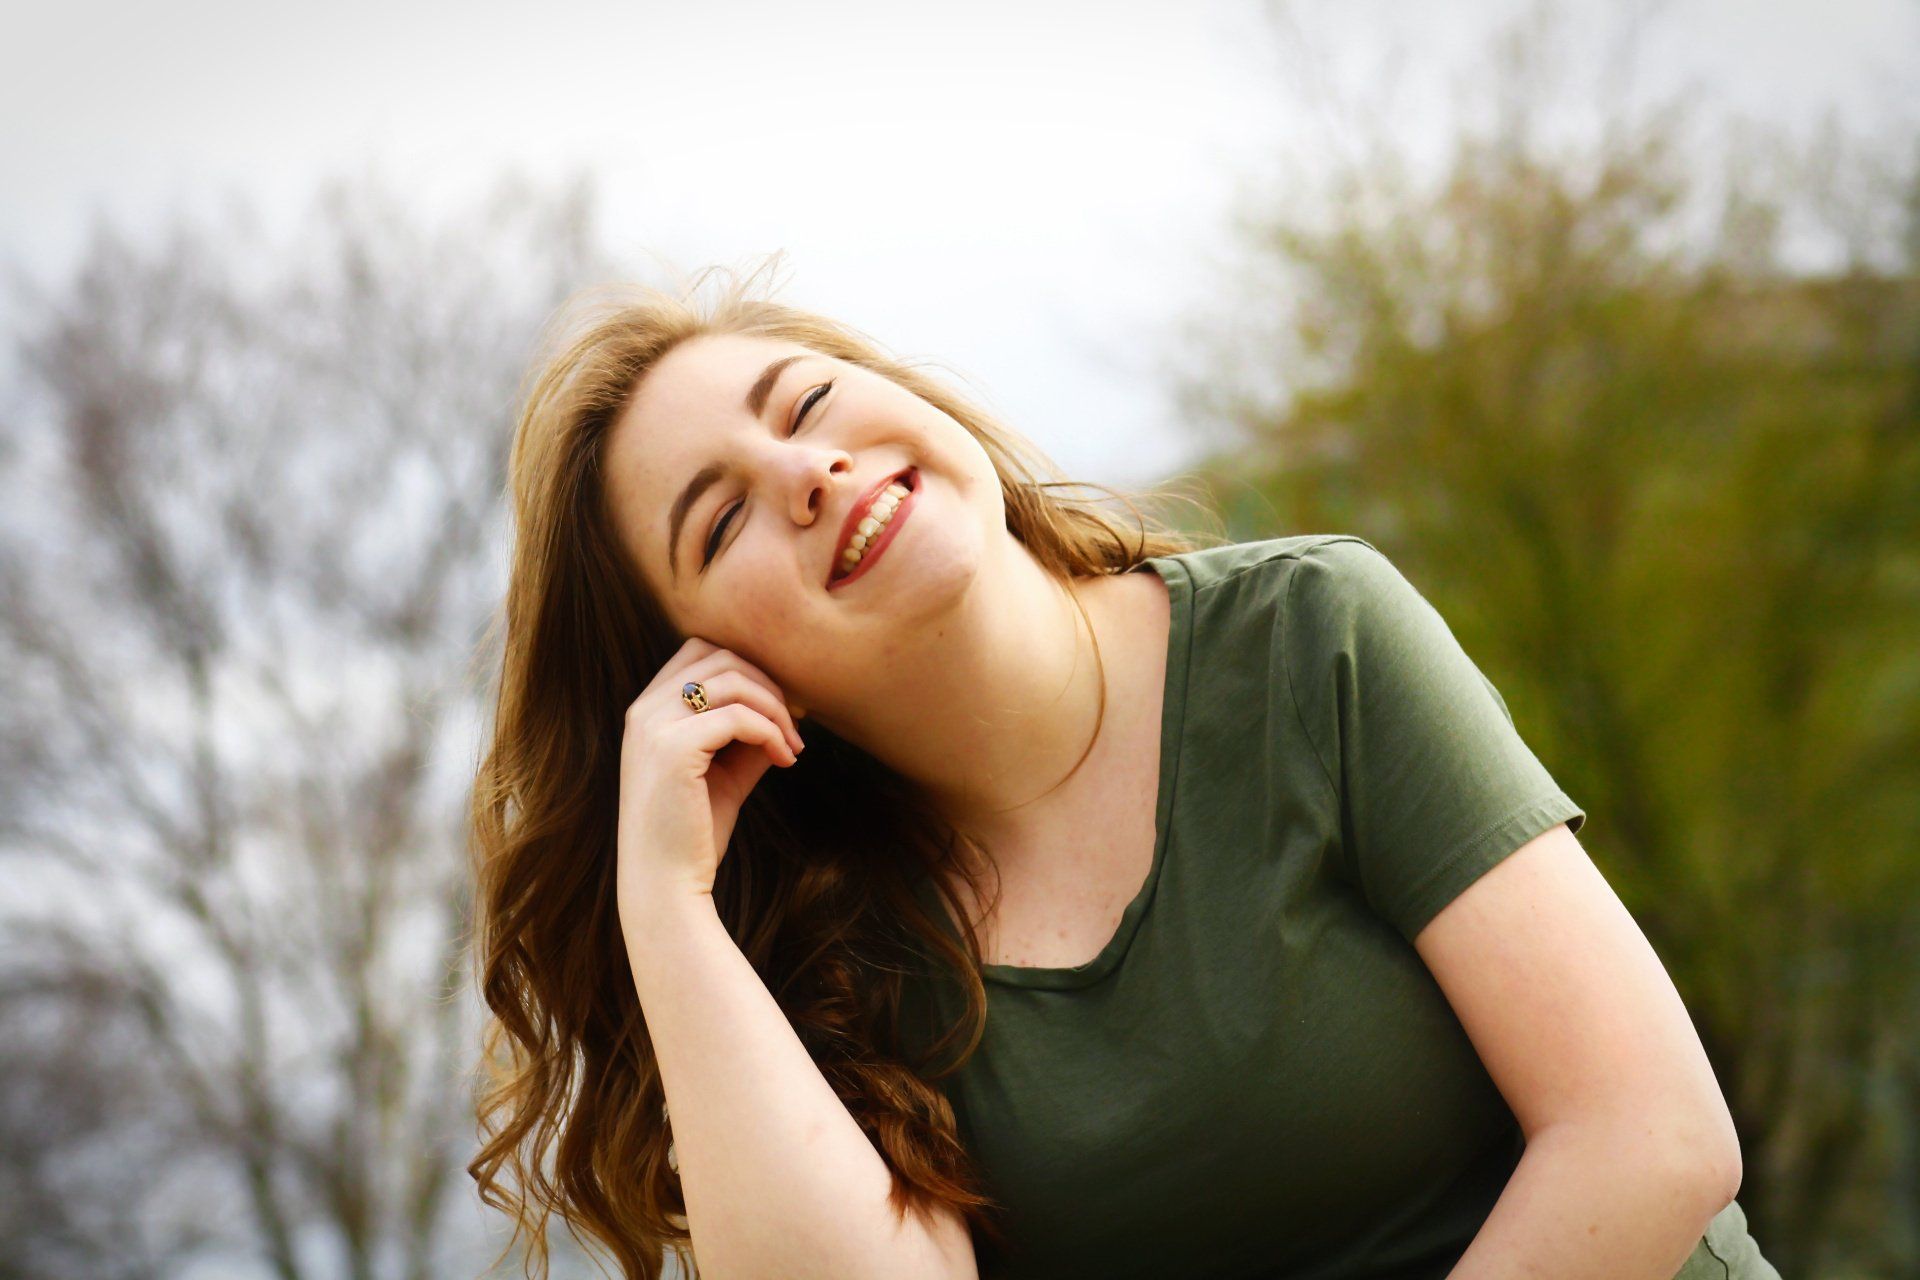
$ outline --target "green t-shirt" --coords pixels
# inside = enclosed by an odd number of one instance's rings
[[[1134,570],[1159,572],[1172,596],[1152,869],[1102,953],[1080,968],[985,966],[989,1014],[983,1040],[961,1071],[941,1082],[1019,1251],[1004,1258],[978,1240],[982,1280],[1085,1276],[1407,1280],[1444,1276],[1471,1242],[1513,1172],[1525,1143],[1520,1129],[1411,939],[1439,910],[1503,857],[1558,822],[1577,832],[1586,818],[1518,735],[1502,697],[1462,650],[1444,620],[1383,554],[1357,536],[1301,535],[1153,557]],[[1737,1203],[1717,1217],[1679,1277],[1779,1278],[1757,1252]],[[910,984],[908,1005],[944,1028],[961,1007],[946,982]]]

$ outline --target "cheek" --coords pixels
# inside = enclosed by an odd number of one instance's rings
[[[737,608],[728,611],[727,633],[736,638],[733,644],[723,645],[751,661],[777,683],[785,684],[783,674],[809,670],[820,659],[818,644],[809,639],[810,629],[819,627],[819,619],[805,617],[791,597],[770,592],[754,593]]]
[[[806,608],[807,602],[789,580],[779,583],[766,583],[764,589],[748,588],[740,592],[736,603],[728,610],[730,627],[744,639],[750,637],[757,646],[779,645],[781,636],[797,641],[811,626],[818,626],[818,617],[809,615]]]
[[[755,592],[749,595],[741,604],[739,620],[748,634],[767,634],[786,624],[790,616],[790,606],[770,593]]]

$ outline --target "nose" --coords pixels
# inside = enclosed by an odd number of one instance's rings
[[[797,524],[808,525],[828,512],[834,492],[853,478],[854,461],[844,450],[828,448],[805,448],[802,456],[793,461],[795,475],[790,477],[789,494],[792,517]]]

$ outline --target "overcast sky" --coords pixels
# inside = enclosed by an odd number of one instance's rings
[[[8,8],[0,61],[0,253],[44,281],[67,267],[96,211],[137,230],[236,192],[291,220],[320,178],[373,167],[404,183],[430,212],[475,193],[506,165],[553,178],[588,168],[599,177],[612,245],[628,263],[734,263],[786,249],[790,300],[836,313],[909,355],[936,357],[962,371],[1076,478],[1130,484],[1173,470],[1192,452],[1193,435],[1176,419],[1156,356],[1174,317],[1207,307],[1236,181],[1265,177],[1272,155],[1318,144],[1324,123],[1301,99],[1316,79],[1347,94],[1373,88],[1396,44],[1408,59],[1401,111],[1409,137],[1438,127],[1440,95],[1490,27],[1519,6],[1502,0],[1426,5],[1363,0],[1298,4],[1292,45],[1257,0],[970,0],[963,4],[836,0],[524,5],[354,0],[293,6],[250,0],[189,0],[165,5],[69,1]],[[1691,83],[1724,108],[1804,131],[1827,109],[1869,127],[1920,83],[1920,3],[1915,0],[1679,0],[1653,9],[1636,83],[1649,93]],[[1579,34],[1629,7],[1592,0],[1571,7]]]

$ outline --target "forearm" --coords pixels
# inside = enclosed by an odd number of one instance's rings
[[[1449,1280],[1514,1280],[1545,1276],[1558,1280],[1673,1280],[1713,1217],[1734,1195],[1730,1182],[1680,1142],[1659,1143],[1640,1125],[1568,1125],[1547,1128],[1534,1135],[1508,1184],[1470,1246],[1449,1275]]]
[[[771,994],[726,930],[709,897],[701,896],[652,911],[629,930],[628,955],[666,1094],[678,1168],[700,1273],[715,1280],[753,1280],[757,1277],[949,1277],[956,1273],[925,1226],[912,1215],[900,1223],[886,1202],[892,1173],[819,1070]]]

